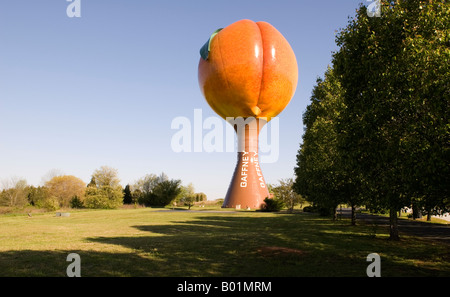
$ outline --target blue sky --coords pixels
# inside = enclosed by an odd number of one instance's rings
[[[206,193],[209,199],[224,198],[236,164],[236,152],[174,152],[171,147],[171,137],[177,132],[170,127],[174,118],[182,116],[193,120],[195,109],[202,109],[203,119],[215,115],[204,99],[198,86],[197,73],[199,50],[213,31],[242,19],[269,22],[281,32],[291,44],[299,63],[299,82],[296,93],[291,102],[279,116],[279,157],[277,162],[260,164],[267,183],[277,183],[279,179],[292,177],[303,130],[302,118],[317,77],[322,76],[331,60],[332,51],[336,50],[335,31],[344,27],[362,1],[366,6],[370,3],[362,0],[326,1],[281,0],[273,1],[240,0],[214,1],[193,0],[189,1],[117,0],[81,0],[81,18],[69,18],[65,11],[70,2],[63,0],[3,0],[0,6],[0,180],[12,177],[24,177],[29,184],[38,185],[49,171],[55,169],[65,174],[75,175],[88,183],[94,170],[104,165],[118,169],[122,185],[133,182],[147,174],[164,172],[171,178],[181,179],[184,184],[193,183],[196,191]]]

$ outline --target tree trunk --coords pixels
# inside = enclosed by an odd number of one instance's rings
[[[390,235],[389,239],[392,240],[399,240],[398,223],[397,214],[397,210],[393,207],[391,207],[390,210],[390,219],[389,217],[390,223]]]
[[[419,219],[421,218],[421,212],[418,206],[414,204],[413,204],[412,208],[413,214],[413,220],[420,218]]]
[[[432,213],[431,209],[428,209],[427,212],[427,221],[431,221],[431,211]]]
[[[354,226],[356,225],[356,209],[355,205],[352,204],[351,207],[351,225]]]
[[[295,207],[294,200],[289,201],[291,202],[289,206],[288,211],[289,213],[293,213],[294,205]]]

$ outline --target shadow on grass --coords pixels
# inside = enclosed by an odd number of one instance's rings
[[[142,257],[136,254],[126,253],[113,253],[89,251],[61,251],[63,250],[46,251],[22,250],[20,251],[9,251],[0,253],[0,265],[2,268],[0,272],[0,277],[67,277],[66,269],[72,262],[67,262],[67,256],[71,253],[79,253],[81,260],[81,277],[95,276],[114,277],[140,275],[144,276],[149,275],[145,261]]]
[[[65,276],[67,265],[66,258],[68,253],[75,252],[80,254],[82,276],[256,276],[274,276],[278,277],[297,276],[366,276],[367,265],[366,258],[369,253],[379,253],[382,261],[381,268],[382,276],[450,276],[450,269],[448,247],[412,239],[399,242],[391,242],[387,240],[386,230],[380,228],[375,232],[368,226],[348,227],[348,221],[336,222],[308,214],[292,214],[243,216],[238,214],[193,216],[192,219],[159,225],[153,224],[132,226],[144,234],[137,236],[109,237],[90,237],[87,241],[124,247],[133,252],[127,253],[97,252],[91,251],[10,251],[0,253],[0,267],[4,268],[0,275],[9,276]]]

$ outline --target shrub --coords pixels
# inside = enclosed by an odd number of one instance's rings
[[[84,205],[88,208],[93,208],[112,209],[117,208],[121,206],[123,202],[123,196],[121,187],[102,186],[98,188],[90,186],[86,189]]]
[[[284,207],[284,202],[278,199],[271,199],[267,197],[267,198],[264,199],[264,203],[261,208],[262,211],[270,212],[274,212],[279,211]]]
[[[74,196],[70,201],[70,207],[73,208],[82,208],[84,207],[83,202],[78,196]]]
[[[37,205],[35,206],[43,208],[49,211],[53,211],[58,209],[59,207],[59,202],[57,198],[53,196],[51,196],[42,201]]]
[[[140,205],[149,206],[153,206],[154,204],[155,198],[156,200],[156,195],[155,195],[152,193],[141,193],[138,197],[137,201]]]
[[[312,213],[313,212],[317,212],[317,208],[313,206],[306,206],[303,208],[303,212],[308,212]]]
[[[332,208],[321,206],[307,206],[303,208],[303,212],[317,213],[321,216],[331,216],[333,213]]]
[[[164,180],[157,183],[154,187],[151,192],[144,193],[139,196],[138,200],[139,204],[142,204],[146,206],[159,207],[163,207],[171,204],[180,192],[182,187],[180,187],[181,181],[179,180]]]

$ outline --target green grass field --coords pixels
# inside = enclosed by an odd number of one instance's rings
[[[403,236],[400,242],[389,241],[386,228],[363,224],[351,227],[348,220],[333,221],[310,213],[299,213],[289,214],[248,211],[226,211],[219,208],[202,210],[195,208],[189,211],[173,211],[166,209],[139,208],[112,210],[85,210],[71,211],[70,217],[57,217],[54,212],[32,215],[0,215],[0,276],[66,276],[66,269],[69,264],[66,260],[68,253],[78,253],[81,258],[81,276],[256,276],[366,276],[366,269],[369,264],[366,260],[368,253],[378,253],[381,257],[381,276],[450,276],[450,261],[449,246],[412,237]]]

